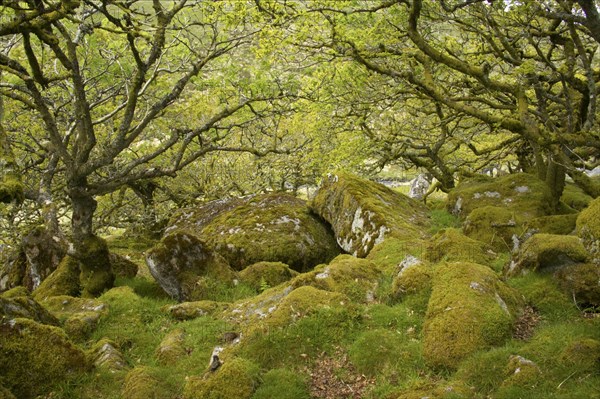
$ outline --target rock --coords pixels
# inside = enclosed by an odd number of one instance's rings
[[[554,276],[558,281],[560,287],[571,297],[578,303],[584,306],[592,306],[596,307],[600,306],[600,266],[589,263],[583,264],[576,264],[564,267],[557,271]]]
[[[583,241],[584,245],[592,257],[592,262],[600,266],[600,198],[596,198],[593,202],[591,202],[588,208],[582,211],[577,219],[576,223],[578,235]]]
[[[155,355],[158,361],[162,365],[173,365],[175,364],[187,355],[185,344],[186,333],[180,329],[174,329],[165,336],[156,350]]]
[[[462,234],[459,229],[449,228],[441,231],[434,235],[427,245],[424,258],[432,263],[465,261],[479,264],[490,265],[496,254],[492,251],[490,247],[481,241],[470,238]]]
[[[512,276],[525,273],[529,271],[548,271],[553,272],[570,265],[586,262],[589,256],[582,243],[578,237],[574,236],[543,234],[535,234],[525,241],[519,251],[504,271],[505,275]]]
[[[64,295],[49,297],[44,299],[42,303],[60,319],[65,331],[71,339],[78,341],[85,341],[97,327],[100,319],[108,313],[108,308],[106,304],[95,299],[87,298],[78,298]]]
[[[524,220],[518,217],[510,208],[494,206],[484,206],[473,210],[466,218],[463,224],[463,231],[465,235],[475,240],[481,241],[495,250],[501,252],[511,252],[514,246],[513,237],[519,237],[523,231]]]
[[[520,173],[508,175],[493,179],[488,177],[480,176],[462,182],[448,194],[447,205],[448,211],[464,219],[475,209],[487,206],[504,208],[508,206],[515,215],[515,220],[517,224],[524,220],[551,214],[550,199],[550,193],[545,183],[533,175]]]
[[[426,237],[424,232],[429,222],[427,208],[421,203],[379,184],[350,175],[341,173],[327,177],[323,182],[311,204],[312,209],[332,226],[336,240],[343,250],[357,257],[366,257],[371,250],[376,245],[391,237],[405,240]]]
[[[439,264],[435,269],[431,295],[428,306],[423,331],[423,356],[428,365],[435,368],[456,369],[461,360],[474,352],[502,344],[511,337],[513,324],[521,306],[521,299],[512,289],[505,285],[489,267],[469,262]]]
[[[97,368],[103,370],[107,370],[111,372],[117,372],[130,369],[122,353],[117,348],[117,344],[106,338],[104,338],[96,343],[88,352],[88,356],[92,359],[93,365]]]
[[[576,210],[580,211],[588,207],[593,200],[593,198],[584,192],[582,189],[571,183],[567,183],[564,189],[561,197],[561,201],[566,205]]]
[[[167,398],[172,396],[162,385],[160,381],[155,377],[152,369],[148,367],[138,366],[128,372],[126,377],[121,396],[122,398],[133,399],[160,399]]]
[[[410,181],[410,189],[408,195],[411,198],[418,200],[420,200],[424,198],[431,184],[426,178],[424,174],[417,175],[417,177]]]
[[[572,233],[576,230],[576,221],[579,215],[575,213],[574,214],[554,215],[544,216],[532,219],[526,223],[527,230],[536,233],[541,233],[563,235],[568,235]]]
[[[81,289],[79,277],[80,272],[77,260],[69,256],[65,256],[55,271],[43,281],[37,289],[33,291],[33,295],[36,299],[41,300],[48,297],[64,295],[71,296],[79,296]]]
[[[80,273],[79,278],[81,286],[81,297],[96,297],[100,295],[105,291],[113,287],[115,276],[112,270],[108,248],[106,241],[98,236],[92,236],[85,239],[81,246],[79,263]]]
[[[245,359],[239,358],[224,361],[221,367],[214,372],[202,377],[193,376],[188,378],[184,388],[183,399],[204,399],[208,398],[215,399],[250,399],[259,384],[259,375],[260,371],[257,365]]]
[[[109,255],[112,268],[113,272],[115,276],[127,278],[132,278],[136,276],[138,272],[138,265],[126,257],[112,252]]]
[[[25,274],[26,264],[26,256],[21,252],[4,246],[0,252],[0,292],[8,290],[22,285]]]
[[[208,245],[191,234],[180,232],[173,232],[162,239],[160,243],[146,253],[146,262],[152,275],[167,294],[180,301],[191,301],[203,299],[207,297],[206,279],[211,279],[233,285],[235,274],[224,259],[206,246]],[[203,278],[205,283],[201,285]]]
[[[21,296],[1,295],[0,298],[0,320],[7,322],[16,318],[27,318],[42,324],[58,326],[59,322],[57,318],[32,298],[28,295]]]
[[[431,290],[433,275],[433,269],[429,264],[411,255],[407,255],[398,266],[397,271],[392,282],[392,297],[397,300],[407,295],[416,294],[422,292],[426,292]]]
[[[41,324],[29,319],[18,318],[0,323],[0,365],[10,365],[10,367],[0,366],[0,377],[7,388],[16,396],[23,399],[32,398],[49,392],[53,385],[64,382],[79,376],[88,370],[89,366],[84,352],[71,343],[64,332],[57,327]]]
[[[258,262],[240,271],[239,275],[240,281],[251,286],[252,287],[257,290],[263,290],[266,288],[273,287],[289,280],[297,276],[298,272],[292,269],[286,264],[279,262]]]
[[[502,384],[503,387],[510,386],[515,386],[530,387],[535,386],[542,377],[542,373],[537,364],[530,360],[518,355],[512,355],[509,359],[509,361],[505,371],[506,377]]]
[[[225,310],[229,304],[206,300],[201,301],[189,302],[183,302],[179,304],[165,307],[164,310],[170,314],[174,318],[178,320],[189,320],[200,317],[213,314]]]

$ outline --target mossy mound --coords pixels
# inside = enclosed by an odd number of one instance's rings
[[[32,398],[48,392],[53,385],[79,376],[89,369],[88,363],[84,352],[71,343],[64,332],[59,328],[38,323],[29,319],[18,318],[0,324],[0,376],[3,380],[3,384],[16,396],[23,399]]]
[[[331,224],[338,243],[345,251],[359,257],[366,257],[373,247],[388,238],[393,237],[403,240],[408,240],[424,237],[429,224],[428,212],[426,207],[421,203],[377,183],[344,173],[328,176],[323,182],[311,204],[312,209],[324,219]]]
[[[588,207],[593,200],[593,198],[587,194],[579,187],[572,183],[567,183],[563,191],[561,198],[561,202],[570,207],[576,210],[580,211]]]
[[[600,197],[591,202],[589,207],[581,212],[576,223],[578,235],[581,237],[586,248],[591,255],[593,263],[600,265]]]
[[[207,298],[207,281],[213,280],[233,285],[235,274],[224,259],[206,246],[208,245],[191,234],[180,232],[175,232],[166,236],[146,254],[146,262],[152,275],[167,294],[180,301],[193,301]]]
[[[208,374],[203,377],[189,377],[185,386],[183,395],[184,399],[250,399],[259,384],[259,370],[258,366],[247,360],[240,358],[233,358],[224,362],[222,366],[213,373]]]
[[[375,246],[369,253],[366,258],[372,261],[384,272],[395,272],[399,264],[408,256],[413,256],[418,258],[422,257],[428,242],[421,240],[404,240],[393,238],[387,238],[381,243]]]
[[[63,325],[63,328],[70,338],[77,341],[85,341],[95,331],[101,318],[108,314],[108,307],[102,302],[96,299],[88,298],[78,298],[64,295],[58,296],[43,299],[43,305],[56,315]]]
[[[113,287],[115,276],[113,272],[107,244],[105,240],[96,236],[91,236],[86,238],[83,242],[78,244],[78,251],[80,274],[79,278],[81,286],[81,297],[96,297],[100,295],[105,291]]]
[[[427,398],[434,399],[469,399],[473,398],[473,392],[469,387],[458,381],[452,383],[443,381],[432,381],[428,380],[422,381],[418,380],[412,384],[410,384],[415,386],[405,389],[404,389],[397,394],[389,397],[395,399],[422,399]]]
[[[498,207],[508,207],[524,219],[547,215],[552,213],[550,192],[545,183],[533,175],[522,173],[508,175],[493,179],[485,176],[481,176],[461,182],[456,188],[449,193],[447,200],[447,209],[455,215],[465,218],[475,209],[487,206]]]
[[[107,370],[112,373],[130,369],[123,355],[118,348],[117,344],[109,339],[103,338],[95,344],[87,352],[87,356],[95,367],[101,370]]]
[[[574,213],[573,214],[555,215],[544,216],[532,219],[526,223],[526,229],[529,231],[533,231],[537,233],[553,234],[562,235],[568,235],[574,232],[576,228],[576,221],[578,217],[578,214]]]
[[[501,385],[505,387],[510,386],[531,387],[534,387],[543,376],[541,371],[537,364],[530,360],[518,355],[514,355],[509,358],[508,366],[506,366],[505,373],[506,378]]]
[[[588,263],[586,264],[577,264],[561,268],[554,276],[558,281],[561,288],[578,303],[584,306],[600,306],[600,266]]]
[[[41,300],[49,297],[65,295],[74,297],[80,295],[81,287],[79,277],[80,271],[78,261],[74,258],[70,256],[65,256],[55,271],[43,281],[37,289],[33,291],[33,294],[36,299]]]
[[[160,381],[154,376],[154,372],[150,367],[137,367],[128,372],[125,381],[122,392],[122,397],[129,399],[164,399],[172,396],[162,385]]]
[[[293,279],[290,283],[293,288],[309,285],[323,290],[342,293],[355,302],[373,302],[381,272],[375,263],[369,260],[359,258],[349,255],[340,255],[326,265],[320,265],[311,272],[302,274]]]
[[[429,291],[431,290],[433,275],[433,269],[431,265],[415,257],[409,255],[398,265],[398,269],[394,277],[392,284],[392,297],[395,299],[400,299],[406,296]]]
[[[139,268],[138,265],[126,257],[112,252],[109,255],[112,268],[113,272],[117,277],[132,278],[136,276]]]
[[[433,263],[444,262],[457,262],[462,261],[490,265],[495,256],[490,247],[481,241],[473,239],[464,235],[458,229],[450,228],[441,231],[434,235],[427,245],[425,255],[425,259]]]
[[[494,206],[484,206],[479,208],[474,209],[466,218],[463,225],[463,230],[465,235],[473,239],[478,240],[488,245],[496,251],[505,252],[512,251],[514,244],[512,238],[521,236],[524,231],[523,222],[523,216],[516,214],[510,208]]]
[[[159,363],[163,365],[174,365],[187,355],[185,344],[186,333],[181,329],[174,329],[165,336],[156,350],[155,354]]]
[[[269,287],[273,287],[282,283],[290,280],[298,275],[298,272],[292,269],[286,264],[279,262],[258,262],[240,271],[239,275],[240,281],[249,285],[257,290],[263,290]]]
[[[553,272],[558,270],[563,267],[579,263],[586,262],[589,256],[579,237],[573,236],[542,234],[535,234],[525,241],[510,264],[505,267],[505,275],[512,276],[524,273],[530,271],[548,271]]]
[[[32,298],[27,295],[19,296],[15,296],[12,290],[0,296],[0,320],[5,322],[12,319],[19,318],[27,318],[42,324],[54,325],[55,326],[59,325],[58,319]]]
[[[232,322],[247,326],[252,325],[259,321],[269,316],[277,307],[284,298],[295,289],[290,285],[283,284],[278,286],[268,289],[252,298],[240,300],[234,303],[225,310],[223,314],[224,318]]]
[[[283,193],[273,193],[254,197],[245,203],[219,215],[203,228],[200,236],[204,238],[209,246],[224,257],[234,269],[240,270],[254,263],[264,261],[285,263],[293,269],[301,272],[309,270],[318,264],[327,262],[341,252],[328,227],[310,211],[305,201]]]
[[[583,370],[594,370],[600,361],[600,340],[589,338],[581,338],[568,344],[561,353],[559,357],[560,361],[567,365],[575,366]]]
[[[225,310],[230,305],[226,303],[204,300],[203,301],[185,302],[175,305],[169,305],[163,309],[170,314],[174,318],[178,320],[189,320],[204,316],[211,315]]]
[[[267,372],[262,378],[261,384],[252,397],[252,399],[311,399],[305,378],[300,375],[296,372],[288,369],[274,369]]]
[[[435,270],[432,292],[427,311],[423,334],[423,354],[429,366],[455,369],[461,360],[473,352],[501,344],[511,336],[513,324],[521,304],[517,294],[498,279],[497,275],[488,267],[474,263],[460,262],[439,265]]]

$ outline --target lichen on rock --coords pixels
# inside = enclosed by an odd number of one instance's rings
[[[130,368],[127,362],[116,343],[107,338],[103,338],[95,344],[87,352],[88,357],[96,368],[107,370],[111,372],[116,372],[128,370]]]
[[[339,173],[326,177],[311,204],[312,209],[332,226],[338,244],[347,252],[359,257],[366,257],[373,247],[391,237],[399,238],[404,240],[419,237],[424,237],[429,221],[426,207],[421,203],[377,183],[344,173]]]

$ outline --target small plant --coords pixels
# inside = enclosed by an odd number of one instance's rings
[[[265,279],[264,277],[261,277],[259,285],[259,293],[261,293],[265,291],[270,288],[271,288],[269,284]]]

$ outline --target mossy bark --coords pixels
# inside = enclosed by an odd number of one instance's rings
[[[21,202],[24,200],[24,186],[21,180],[18,170],[18,166],[15,160],[8,136],[7,135],[3,126],[4,106],[2,96],[0,96],[0,202],[9,203],[14,201]]]

